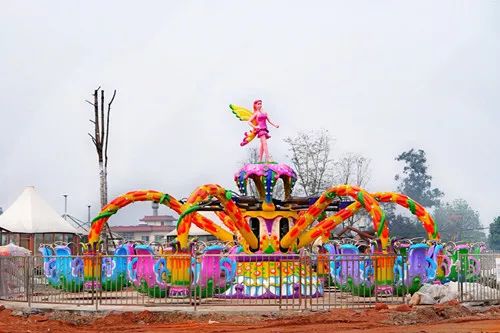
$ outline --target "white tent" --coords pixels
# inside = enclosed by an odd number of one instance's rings
[[[4,229],[12,233],[27,233],[31,234],[38,233],[72,233],[77,234],[78,230],[65,220],[39,196],[33,187],[31,186],[26,188],[16,200],[0,217],[0,228]]]

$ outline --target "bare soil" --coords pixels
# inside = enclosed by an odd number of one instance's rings
[[[242,332],[356,332],[361,330],[365,332],[392,333],[430,332],[434,333],[445,332],[461,333],[466,332],[500,332],[500,306],[477,308],[469,308],[454,302],[442,305],[409,308],[407,305],[389,308],[381,304],[374,309],[359,310],[345,309],[338,309],[322,312],[243,314],[212,313],[208,314],[177,312],[152,312],[148,311],[138,312],[107,313],[58,311],[39,313],[26,313],[21,311],[5,309],[0,305],[0,332],[108,332]]]

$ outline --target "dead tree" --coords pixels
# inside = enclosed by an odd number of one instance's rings
[[[107,112],[105,112],[105,95],[104,91],[99,86],[93,93],[94,102],[86,101],[93,106],[94,116],[94,120],[89,121],[94,124],[94,135],[88,133],[97,151],[98,159],[100,182],[100,203],[102,208],[107,204],[108,198],[107,173],[108,157],[109,127],[109,119],[111,107],[116,95],[116,90],[114,90],[111,100],[107,104]],[[107,229],[110,234],[109,225]],[[100,102],[99,99],[99,91],[100,93]]]
[[[298,180],[296,188],[296,193],[307,196],[318,196],[326,189],[334,184],[332,171],[333,161],[330,156],[331,150],[331,138],[327,130],[321,130],[320,131],[300,132],[294,137],[289,137],[284,140],[288,145],[290,153],[289,157],[297,173]]]
[[[371,173],[370,164],[371,160],[359,154],[347,153],[338,160],[336,161],[335,165],[337,172],[337,182],[341,184],[352,184],[361,187],[365,187],[368,182],[369,182]],[[368,219],[369,215],[363,209],[357,214],[347,219],[342,225],[346,224],[351,227],[363,219]]]

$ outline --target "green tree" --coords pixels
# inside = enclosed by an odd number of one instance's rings
[[[490,224],[489,229],[489,245],[491,249],[496,251],[500,251],[500,216],[499,216],[494,219],[493,223]]]
[[[397,187],[399,191],[415,200],[425,207],[431,208],[429,207],[439,206],[440,200],[444,194],[444,193],[437,188],[432,188],[432,177],[428,173],[427,159],[424,151],[420,149],[416,150],[412,148],[408,151],[402,153],[396,157],[396,161],[404,163],[403,171],[402,175],[397,174],[394,179],[399,182],[398,187]]]
[[[420,149],[416,150],[412,148],[408,151],[402,153],[395,158],[396,161],[404,163],[402,175],[396,174],[395,179],[398,183],[397,187],[398,191],[410,197],[414,200],[418,202],[426,208],[438,206],[444,193],[437,188],[432,188],[432,177],[428,173],[427,159],[424,151]],[[391,235],[402,238],[425,237],[426,233],[420,223],[413,217],[397,214],[394,204],[384,205],[387,219],[390,225]]]
[[[442,240],[459,241],[468,241],[470,242],[485,241],[486,239],[484,232],[482,231],[483,227],[480,222],[479,213],[471,208],[467,201],[463,199],[456,199],[450,203],[446,203],[436,209],[433,215],[436,223],[438,223],[438,227]]]
[[[411,217],[399,214],[396,213],[396,205],[392,203],[381,203],[381,205],[386,214],[386,218],[389,223],[389,227],[391,236],[399,238],[407,238],[409,239],[417,237],[426,237],[426,233],[425,230],[419,222],[415,220],[415,217]]]

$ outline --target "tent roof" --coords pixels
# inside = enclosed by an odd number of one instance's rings
[[[25,188],[19,197],[15,201],[0,217],[0,227],[14,233],[78,233],[78,230],[65,220],[39,196],[34,187],[30,186]]]

